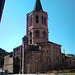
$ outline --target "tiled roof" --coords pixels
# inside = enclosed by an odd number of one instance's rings
[[[36,12],[43,11],[40,0],[36,0],[34,10]]]

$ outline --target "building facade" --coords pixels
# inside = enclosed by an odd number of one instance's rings
[[[40,0],[36,0],[34,10],[31,12],[27,14],[27,21],[26,30],[26,34],[22,39],[22,45],[20,45],[20,46],[13,49],[13,70],[12,68],[13,72],[11,73],[24,73],[22,74],[27,73],[33,73],[47,71],[54,70],[58,70],[62,69],[62,64],[63,66],[62,59],[63,57],[64,59],[65,55],[63,56],[61,52],[61,45],[51,42],[48,39],[48,24],[47,19],[48,21],[48,16],[47,12],[43,11],[43,8],[42,8]],[[6,62],[6,57],[9,58],[7,57],[9,56],[5,56],[5,60]],[[7,70],[7,68],[4,69]],[[5,68],[5,65],[4,66]],[[9,73],[9,70],[8,71]]]

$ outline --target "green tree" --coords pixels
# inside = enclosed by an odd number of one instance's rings
[[[4,57],[8,52],[7,53],[4,49],[0,48],[0,67],[2,67],[4,63]]]
[[[75,54],[68,54],[66,55],[71,56],[75,57]]]

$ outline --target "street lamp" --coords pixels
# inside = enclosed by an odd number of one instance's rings
[[[35,61],[38,62],[38,60]]]
[[[38,60],[36,58],[36,65],[37,63],[36,68],[37,66],[36,73],[38,70]]]
[[[23,70],[21,70],[21,75],[23,72]]]

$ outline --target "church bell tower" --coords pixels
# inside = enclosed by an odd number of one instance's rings
[[[27,28],[26,26],[27,30],[26,28],[26,34],[28,38],[28,43],[31,45],[44,42],[48,41],[48,25],[47,21],[48,17],[47,12],[43,11],[43,10],[40,0],[36,0],[35,4],[34,9],[32,12],[27,14]]]

